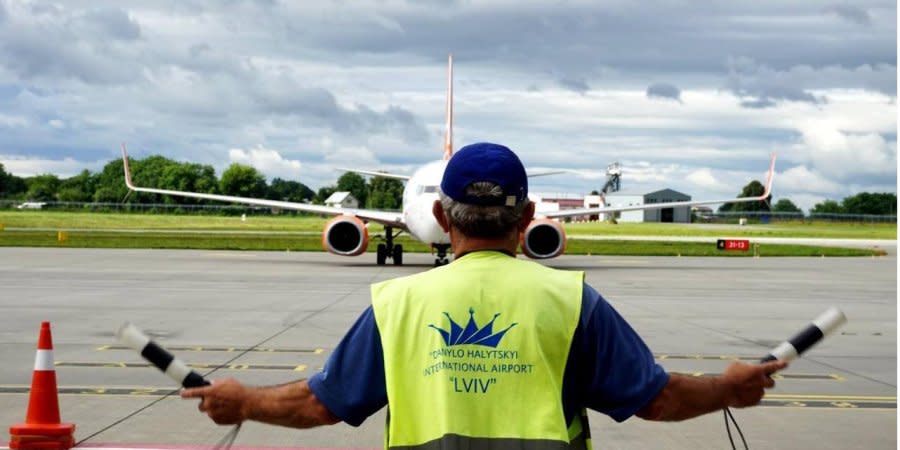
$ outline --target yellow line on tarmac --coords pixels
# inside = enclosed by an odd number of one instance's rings
[[[896,402],[897,398],[896,396],[864,396],[842,395],[823,395],[801,394],[767,394],[765,398],[776,400],[787,399],[805,399],[834,400],[846,400],[891,401]]]

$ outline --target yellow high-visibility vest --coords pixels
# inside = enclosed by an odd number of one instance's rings
[[[567,425],[562,404],[562,387],[565,368],[573,337],[581,312],[583,273],[556,270],[495,251],[481,251],[468,254],[448,265],[418,274],[374,284],[372,288],[373,310],[383,346],[389,414],[385,440],[386,448],[447,449],[590,449],[589,430],[584,412]]]

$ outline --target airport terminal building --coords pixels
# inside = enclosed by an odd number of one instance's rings
[[[646,210],[643,211],[644,222],[677,223],[690,223],[691,219],[691,207],[679,207],[677,208],[669,208]],[[644,195],[644,203],[649,204],[679,202],[691,200],[691,196],[669,189],[658,190]]]
[[[605,195],[606,206],[613,207],[638,206],[638,205],[690,201],[691,196],[668,188],[648,193],[636,193],[618,192]],[[678,207],[647,210],[628,211],[617,213],[615,219],[620,222],[691,223],[691,207]],[[538,205],[538,211],[554,211],[578,208],[599,207],[601,201],[599,195],[589,195],[582,198],[576,198],[571,195],[559,194],[542,195],[538,194],[532,198]],[[604,221],[610,219],[602,214],[598,216],[586,217],[582,220],[597,220]]]

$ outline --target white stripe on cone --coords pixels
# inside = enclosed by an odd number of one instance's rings
[[[34,370],[49,371],[55,370],[53,356],[53,351],[51,350],[38,349],[36,352]]]

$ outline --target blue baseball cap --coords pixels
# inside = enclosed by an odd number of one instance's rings
[[[457,202],[483,206],[513,206],[527,198],[528,189],[526,172],[519,158],[506,146],[485,142],[467,145],[454,154],[447,164],[440,186],[443,193]],[[473,183],[483,181],[492,182],[500,187],[503,192],[503,197],[481,197],[465,194],[466,188]]]

